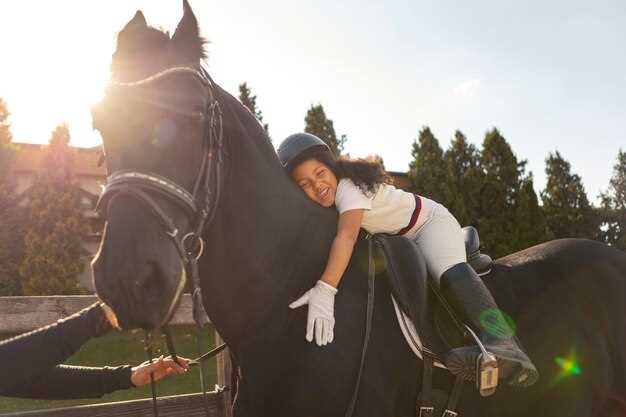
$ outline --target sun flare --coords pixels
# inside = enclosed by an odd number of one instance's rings
[[[57,5],[42,1],[37,7],[39,12],[33,14],[31,8],[15,5],[9,18],[5,15],[0,17],[0,26],[15,39],[20,41],[3,44],[5,56],[20,57],[3,63],[0,78],[0,95],[6,102],[12,115],[11,120],[14,141],[22,142],[46,143],[55,127],[63,122],[69,125],[72,145],[84,147],[98,145],[101,137],[91,129],[90,108],[102,97],[109,74],[109,64],[115,41],[115,34],[107,23],[108,31],[94,30],[101,22],[92,15],[98,13],[93,9],[84,19],[74,19],[70,9],[75,5]],[[87,7],[76,2],[76,9]]]

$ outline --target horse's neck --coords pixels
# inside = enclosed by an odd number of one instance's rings
[[[289,312],[288,305],[292,298],[314,283],[323,272],[330,243],[335,233],[336,213],[332,210],[322,208],[309,201],[284,173],[274,154],[267,154],[264,144],[254,143],[251,138],[231,136],[228,174],[216,218],[206,233],[207,249],[201,263],[202,282],[205,305],[209,315],[224,339],[231,345],[238,345],[243,338],[251,339],[261,331],[268,338],[268,323],[277,330]],[[241,134],[249,134],[249,130],[241,129]]]

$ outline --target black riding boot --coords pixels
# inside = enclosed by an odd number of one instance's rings
[[[531,386],[538,378],[538,373],[536,368],[517,342],[513,330],[498,307],[489,290],[468,263],[460,263],[447,270],[441,277],[440,286],[445,298],[467,323],[478,336],[488,352],[496,356],[498,363],[499,378],[508,381],[510,385],[519,386]],[[452,372],[469,380],[476,379],[476,360],[481,351],[477,345],[455,348],[450,351],[445,359],[446,365]]]

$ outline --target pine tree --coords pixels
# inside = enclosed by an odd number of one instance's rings
[[[257,102],[256,104],[257,96],[252,94],[251,90],[245,82],[239,85],[239,99],[244,106],[254,115],[263,127],[266,133],[271,142],[271,138],[269,132],[269,125],[263,121],[263,115],[261,110],[257,108]]]
[[[413,159],[409,168],[409,177],[412,187],[412,191],[428,198],[439,202],[445,205],[449,205],[447,198],[449,193],[445,186],[446,180],[446,173],[444,165],[443,152],[438,141],[433,134],[429,127],[425,126],[419,133],[418,139],[413,143],[412,150],[412,155]]]
[[[520,239],[520,227],[525,227],[517,222],[518,206],[518,200],[524,176],[526,161],[518,161],[509,144],[495,127],[486,133],[481,154],[480,165],[484,175],[479,194],[479,218],[478,225],[483,245],[492,256],[499,257],[523,248],[523,244]]]
[[[333,153],[338,156],[342,154],[347,139],[345,135],[342,135],[338,140],[334,127],[333,121],[327,118],[322,105],[318,104],[319,105],[312,105],[310,109],[307,112],[305,119],[305,132],[315,135],[324,141],[330,148]]]
[[[565,238],[572,237],[594,239],[598,237],[598,221],[586,194],[580,177],[576,174],[572,174],[570,163],[565,160],[558,151],[553,154],[551,152],[546,160],[546,169],[547,181],[546,188],[541,194],[544,212],[550,229],[556,238]]]
[[[622,250],[626,250],[626,153],[620,149],[617,158],[617,162],[614,166],[613,170],[613,174],[610,180],[608,189],[605,193],[601,193],[601,216],[602,228],[600,234],[601,240]]]
[[[517,240],[519,245],[519,249],[529,247],[553,239],[553,235],[549,228],[542,208],[539,204],[537,195],[534,189],[532,172],[528,176],[522,179],[520,191],[517,199],[516,216],[516,220],[519,227],[518,230]]]
[[[446,196],[442,201],[462,225],[476,225],[478,218],[479,196],[483,176],[480,167],[480,154],[474,145],[470,144],[462,132],[456,131],[449,149],[445,151],[444,156],[446,183]]]
[[[28,192],[29,206],[29,216],[25,239],[25,255],[20,270],[25,295],[54,295],[75,294],[83,292],[78,285],[78,276],[84,269],[86,252],[81,243],[83,236],[87,233],[86,224],[81,213],[80,200],[81,190],[74,181],[72,170],[73,156],[69,144],[70,135],[67,126],[61,125],[55,129],[43,155],[37,176]]]
[[[9,144],[12,140],[12,136],[10,130],[10,124],[9,120],[10,114],[8,107],[5,101],[0,97],[0,144]]]
[[[21,295],[21,286],[18,269],[23,255],[23,234],[24,220],[19,205],[19,199],[15,177],[11,171],[19,150],[12,143],[9,119],[10,114],[6,103],[0,98],[0,296]]]

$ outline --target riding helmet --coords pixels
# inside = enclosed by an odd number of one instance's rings
[[[320,152],[325,152],[332,153],[328,145],[317,136],[307,133],[297,133],[289,136],[280,143],[277,151],[279,159],[285,169],[289,172],[305,159],[314,155]]]

